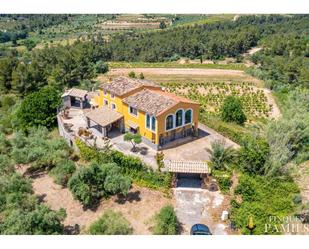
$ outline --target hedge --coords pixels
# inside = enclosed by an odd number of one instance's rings
[[[95,161],[99,163],[116,163],[120,167],[123,174],[130,176],[133,181],[138,185],[150,188],[155,189],[161,190],[165,192],[169,190],[171,185],[172,179],[172,174],[170,173],[157,172],[148,167],[139,158],[123,154],[123,153],[115,150],[111,150],[107,152],[100,151],[94,148],[88,146],[83,142],[77,138],[76,144],[80,152],[81,158],[87,161]]]

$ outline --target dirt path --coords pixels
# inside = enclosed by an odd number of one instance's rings
[[[270,105],[271,106],[270,117],[276,119],[280,118],[281,117],[281,113],[279,108],[276,102],[275,101],[274,97],[272,95],[271,90],[267,89],[263,88],[265,89],[263,89],[265,94],[267,98],[268,105]]]
[[[32,177],[34,193],[42,200],[53,210],[58,210],[62,208],[66,209],[67,216],[64,222],[64,226],[73,226],[76,224],[79,226],[81,231],[85,230],[89,225],[100,217],[107,209],[111,209],[114,211],[121,212],[124,216],[131,224],[135,234],[151,234],[150,230],[151,226],[149,222],[153,215],[157,212],[164,206],[171,203],[173,200],[164,197],[163,193],[145,188],[134,186],[126,198],[122,198],[115,196],[111,197],[110,199],[101,201],[100,205],[94,210],[84,209],[80,202],[74,199],[71,193],[67,188],[63,188],[59,185],[55,184],[52,178],[45,173],[43,173],[35,177]],[[21,174],[25,169],[20,169]]]

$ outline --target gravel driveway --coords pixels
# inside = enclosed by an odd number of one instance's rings
[[[185,188],[174,188],[174,194],[176,209],[177,216],[183,228],[182,234],[189,234],[191,226],[197,223],[202,223],[208,226],[213,235],[223,235],[228,234],[226,230],[227,227],[220,219],[221,210],[224,198],[222,194],[218,191],[212,192],[203,189]]]

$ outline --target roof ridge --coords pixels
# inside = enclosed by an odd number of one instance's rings
[[[151,89],[149,90],[155,92],[159,93],[159,92],[166,96],[167,97],[169,97],[173,99],[179,103],[182,102],[195,104],[199,104],[185,97],[177,95],[177,94],[169,92],[164,90]]]

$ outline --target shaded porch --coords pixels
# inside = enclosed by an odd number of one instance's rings
[[[116,136],[119,135],[124,132],[124,120],[123,115],[115,111],[110,109],[107,107],[103,107],[101,108],[93,109],[86,112],[85,113],[86,120],[87,126],[88,129],[93,132],[93,134],[99,137],[107,137],[111,138]]]

